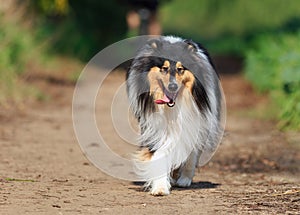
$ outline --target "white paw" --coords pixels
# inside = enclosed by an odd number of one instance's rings
[[[177,179],[176,185],[180,187],[189,187],[191,185],[192,179],[188,177],[181,175],[178,180]]]
[[[156,188],[152,188],[150,192],[151,195],[156,196],[163,196],[168,195],[170,194],[170,190],[168,188],[164,187],[158,187]]]
[[[170,190],[171,186],[167,178],[163,178],[155,180],[152,183],[151,187],[150,194],[156,196],[161,196],[168,195],[170,194]]]

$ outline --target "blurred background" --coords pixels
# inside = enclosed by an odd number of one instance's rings
[[[300,0],[0,0],[0,208],[1,214],[23,214],[24,210],[30,214],[43,213],[110,214],[194,214],[198,211],[204,214],[284,214],[299,214],[300,208],[300,13]],[[219,148],[210,162],[197,170],[191,189],[174,188],[168,198],[151,198],[139,185],[115,179],[101,172],[88,161],[81,151],[72,126],[77,121],[72,116],[72,101],[75,86],[79,76],[91,58],[105,47],[126,38],[146,34],[177,35],[203,44],[211,54],[217,68],[225,95],[227,111],[225,135]],[[111,72],[99,89],[94,108],[82,105],[79,109],[95,113],[98,131],[114,153],[128,159],[136,147],[127,143],[118,133],[113,118],[126,119],[125,114],[111,111],[118,105],[124,107],[119,99],[112,103],[116,97],[125,98],[120,87],[125,81],[125,68]],[[91,150],[103,150],[97,141],[87,142]],[[89,79],[97,81],[96,75],[103,74],[104,69],[97,67]],[[124,168],[117,162],[111,162],[107,168]],[[132,49],[121,47],[120,55],[127,53]],[[90,138],[88,126],[80,131]],[[84,123],[87,119],[84,114],[77,114],[83,118]]]
[[[13,107],[22,108],[29,102],[40,101],[47,101],[51,98],[44,89],[35,84],[35,80],[46,78],[49,82],[74,84],[85,63],[104,47],[127,37],[148,34],[178,35],[202,43],[212,54],[220,73],[241,73],[252,85],[256,92],[268,96],[271,102],[269,107],[278,124],[281,129],[287,129],[300,130],[300,0],[254,0],[250,1],[240,0],[147,0],[111,0],[107,1],[89,0],[0,0],[0,108],[3,116],[5,111]]]

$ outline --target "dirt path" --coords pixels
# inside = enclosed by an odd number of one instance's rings
[[[13,118],[2,117],[0,123],[0,214],[176,214],[300,214],[300,179],[299,168],[300,164],[299,143],[299,134],[285,134],[276,130],[273,122],[253,117],[253,110],[267,104],[266,99],[254,95],[249,86],[239,75],[221,77],[225,91],[228,111],[226,135],[221,146],[211,162],[197,172],[191,188],[187,189],[173,189],[171,195],[164,197],[154,197],[141,190],[141,185],[119,180],[105,174],[89,163],[79,148],[72,128],[71,105],[73,86],[56,83],[40,85],[52,93],[53,101],[29,107],[22,113]],[[108,79],[109,86],[117,85],[123,81],[123,76],[119,74]],[[113,146],[116,150],[123,145],[118,144]],[[109,128],[106,132],[107,138],[111,135]]]

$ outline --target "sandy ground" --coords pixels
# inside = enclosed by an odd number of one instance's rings
[[[60,81],[38,80],[34,83],[53,97],[50,101],[39,104],[34,104],[9,116],[2,113],[0,120],[0,214],[230,214],[300,214],[300,176],[299,172],[300,160],[299,146],[300,142],[299,134],[293,133],[282,133],[276,129],[275,123],[262,117],[255,117],[257,110],[267,106],[268,102],[264,97],[256,96],[249,85],[239,74],[222,76],[222,83],[225,91],[227,102],[227,116],[226,135],[213,159],[205,166],[198,170],[194,178],[192,186],[188,189],[174,188],[170,196],[160,197],[154,197],[142,190],[141,184],[117,179],[103,173],[89,162],[80,149],[73,130],[71,112],[72,95],[74,86]],[[111,88],[118,86],[123,82],[124,74],[118,73],[108,78],[105,90],[109,93]],[[120,142],[114,141],[111,147],[116,151],[121,151],[125,148]],[[114,136],[113,130],[107,126],[105,132],[106,139]],[[100,116],[105,120],[109,120],[108,116]],[[105,101],[106,97],[102,95],[101,100]],[[97,113],[101,115],[101,107]]]

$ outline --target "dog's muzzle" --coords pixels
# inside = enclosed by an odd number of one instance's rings
[[[178,94],[178,91],[174,92],[171,92],[165,89],[164,90],[164,94],[162,99],[159,99],[155,100],[155,103],[158,104],[167,104],[169,108],[170,107],[174,107],[175,105],[175,101]]]

